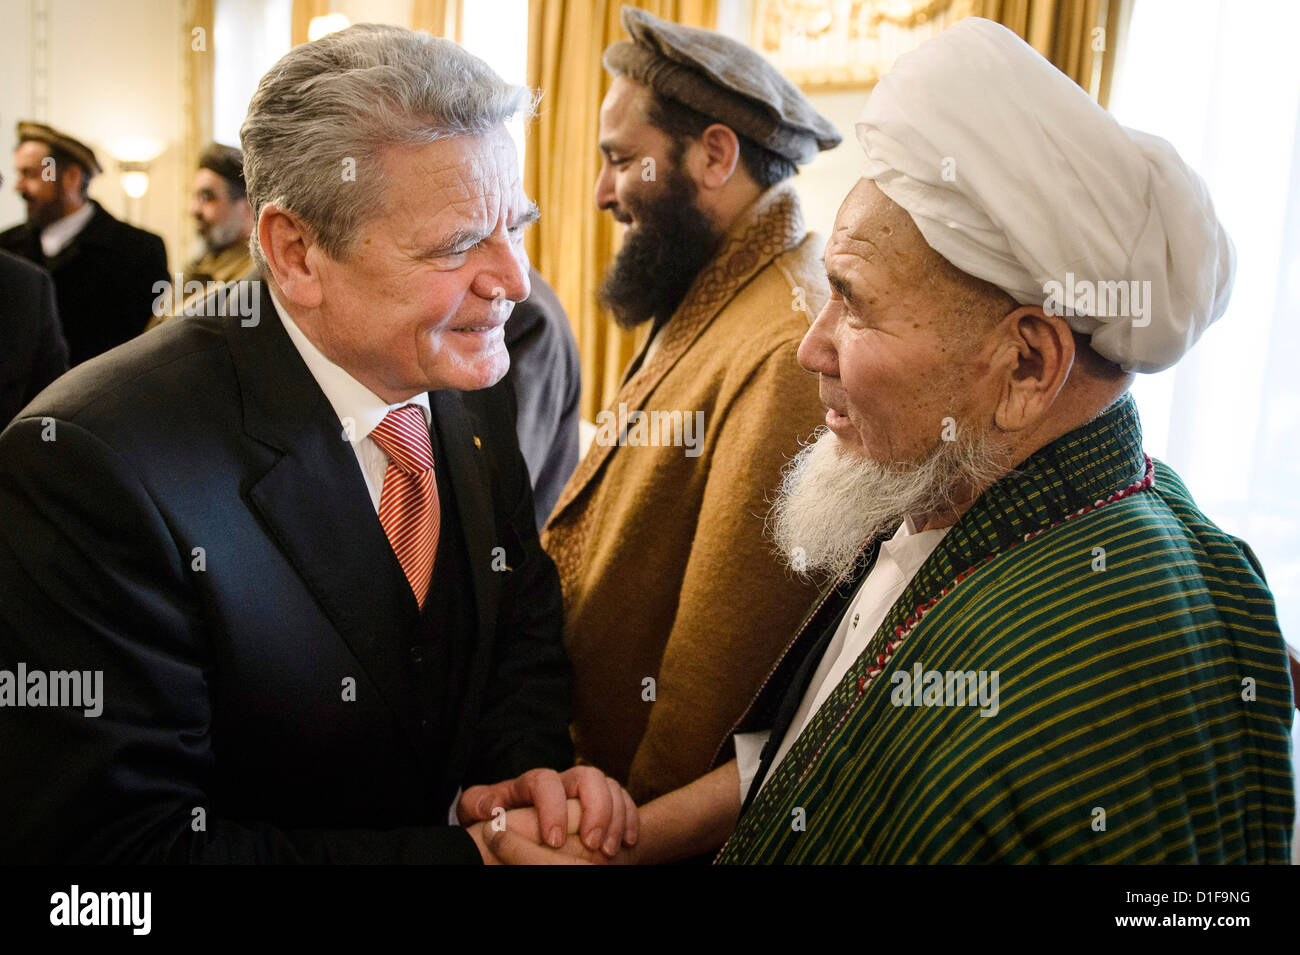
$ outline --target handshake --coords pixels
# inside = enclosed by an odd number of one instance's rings
[[[620,784],[592,766],[577,766],[562,772],[546,769],[534,769],[514,779],[490,785],[473,786],[465,791],[457,805],[457,815],[487,864],[627,864],[637,862],[638,816],[636,804]]]

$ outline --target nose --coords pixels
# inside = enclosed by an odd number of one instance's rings
[[[476,292],[486,298],[504,298],[514,302],[520,302],[527,298],[531,291],[529,272],[530,263],[522,244],[515,244],[506,239],[492,243],[493,252],[483,271],[479,273]]]
[[[828,301],[816,318],[803,338],[797,352],[797,359],[802,368],[810,372],[831,377],[838,377],[838,358],[833,339],[835,321],[834,302]]]
[[[602,211],[610,208],[616,204],[616,194],[614,186],[614,177],[608,163],[602,163],[601,170],[596,181],[594,198],[597,208]]]

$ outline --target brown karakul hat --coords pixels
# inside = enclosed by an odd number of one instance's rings
[[[818,113],[801,91],[754,50],[717,32],[665,22],[640,9],[623,6],[620,21],[632,40],[614,43],[604,52],[603,63],[607,71],[641,82],[658,92],[726,125],[751,140],[796,164],[808,162],[820,151],[838,146],[843,138],[827,120]]]
[[[18,142],[37,141],[61,150],[86,169],[91,176],[103,171],[92,150],[81,142],[60,132],[45,124],[21,120],[17,125]]]

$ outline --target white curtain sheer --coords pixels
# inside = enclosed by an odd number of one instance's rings
[[[1112,110],[1122,123],[1163,136],[1202,174],[1238,252],[1237,276],[1229,309],[1182,362],[1162,374],[1138,377],[1134,392],[1142,416],[1148,452],[1170,464],[1184,478],[1202,510],[1225,530],[1249,541],[1261,561],[1277,601],[1283,632],[1300,643],[1300,513],[1295,496],[1300,489],[1300,128],[1300,61],[1295,56],[1294,37],[1300,34],[1300,5],[1289,1],[1243,3],[1220,0],[1137,0]]]
[[[1300,63],[1295,54],[1295,37],[1300,34],[1300,5],[1290,0],[1137,0],[1111,108],[1121,123],[1165,137],[1202,174],[1238,252],[1237,276],[1229,309],[1179,365],[1159,375],[1139,376],[1133,390],[1142,416],[1148,451],[1180,472],[1202,510],[1225,530],[1248,541],[1262,563],[1277,604],[1284,636],[1300,646],[1300,457]],[[1293,755],[1300,752],[1300,721],[1293,723]],[[1297,838],[1292,859],[1300,863],[1300,842]]]

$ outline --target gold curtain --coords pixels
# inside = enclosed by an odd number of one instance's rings
[[[428,32],[436,36],[445,37],[461,43],[461,32],[463,0],[412,0],[411,29]]]
[[[1016,33],[1095,98],[1104,108],[1108,104],[1118,51],[1131,11],[1131,4],[1125,0],[980,0],[975,5],[974,14],[1002,23]]]
[[[611,81],[601,64],[601,54],[610,43],[627,38],[618,22],[623,0],[531,0],[527,83],[543,92],[537,120],[530,126],[524,173],[526,190],[542,210],[542,219],[528,232],[527,249],[533,265],[554,288],[571,321],[578,341],[583,379],[582,416],[592,421],[616,390],[623,370],[635,352],[637,336],[621,331],[595,302],[596,289],[617,248],[611,215],[597,211],[592,197],[600,163],[597,146],[599,107]],[[666,20],[709,28],[716,27],[718,0],[636,0],[630,3]]]
[[[189,194],[191,179],[202,150],[213,138],[214,113],[213,98],[213,55],[212,50],[215,0],[188,0],[184,10],[182,48],[186,51],[183,66],[183,102],[185,119],[180,154],[181,170],[180,184],[182,199],[177,208],[177,235],[188,236],[192,227]]]
[[[319,16],[324,16],[330,13],[330,0],[293,0],[291,18],[291,44],[295,46],[308,42],[308,33],[311,20]]]

